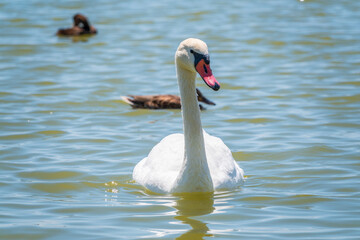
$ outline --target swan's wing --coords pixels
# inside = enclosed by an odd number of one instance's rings
[[[205,149],[209,167],[215,189],[227,189],[236,187],[240,185],[244,180],[243,175],[243,171],[238,165],[234,159],[232,155],[231,151],[224,143],[220,138],[215,137],[208,134],[204,131]]]
[[[184,138],[183,134],[173,134],[164,138],[155,146],[153,148],[147,157],[140,161],[135,167],[133,173],[133,179],[138,183],[150,190],[159,193],[166,193],[170,191],[178,175],[183,163],[184,153]],[[204,131],[205,149],[209,167],[215,189],[229,189],[239,186],[243,181],[243,171],[235,161],[229,148],[225,145],[221,139],[210,135]]]
[[[153,148],[147,157],[140,161],[135,167],[133,173],[133,179],[138,183],[144,186],[150,190],[156,192],[160,193],[164,193],[169,192],[172,186],[178,175],[182,165],[184,156],[184,139],[183,134],[171,134],[163,139],[156,145]]]

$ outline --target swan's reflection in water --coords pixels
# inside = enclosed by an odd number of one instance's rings
[[[181,240],[189,239],[194,240],[203,239],[204,236],[209,237],[213,235],[208,233],[209,229],[205,223],[199,220],[192,219],[191,217],[204,215],[212,213],[214,210],[214,193],[188,193],[186,194],[176,195],[180,198],[176,202],[174,206],[177,210],[177,214],[174,218],[186,224],[190,225],[192,229],[186,232],[177,238]]]

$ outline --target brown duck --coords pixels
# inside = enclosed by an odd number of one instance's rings
[[[122,99],[129,104],[134,108],[157,109],[179,109],[181,108],[181,104],[180,97],[176,95],[172,95],[168,94],[169,95],[143,95],[141,96],[137,95],[122,96]],[[208,99],[196,88],[197,96],[198,101],[210,105],[216,105],[216,104]],[[203,110],[205,109],[200,103],[199,106],[202,111]]]
[[[72,28],[63,29],[59,29],[56,35],[61,36],[75,36],[87,34],[96,34],[97,32],[97,30],[92,26],[91,26],[89,22],[85,16],[81,14],[77,14],[73,16],[73,19],[74,23]]]

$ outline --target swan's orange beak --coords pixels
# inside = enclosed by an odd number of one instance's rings
[[[211,88],[216,91],[219,90],[220,86],[219,82],[216,79],[212,73],[212,71],[209,64],[206,63],[204,59],[202,59],[197,63],[196,67],[195,65],[196,70],[207,85]]]

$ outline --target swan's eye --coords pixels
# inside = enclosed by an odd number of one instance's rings
[[[194,53],[194,52],[191,48],[190,53]]]

